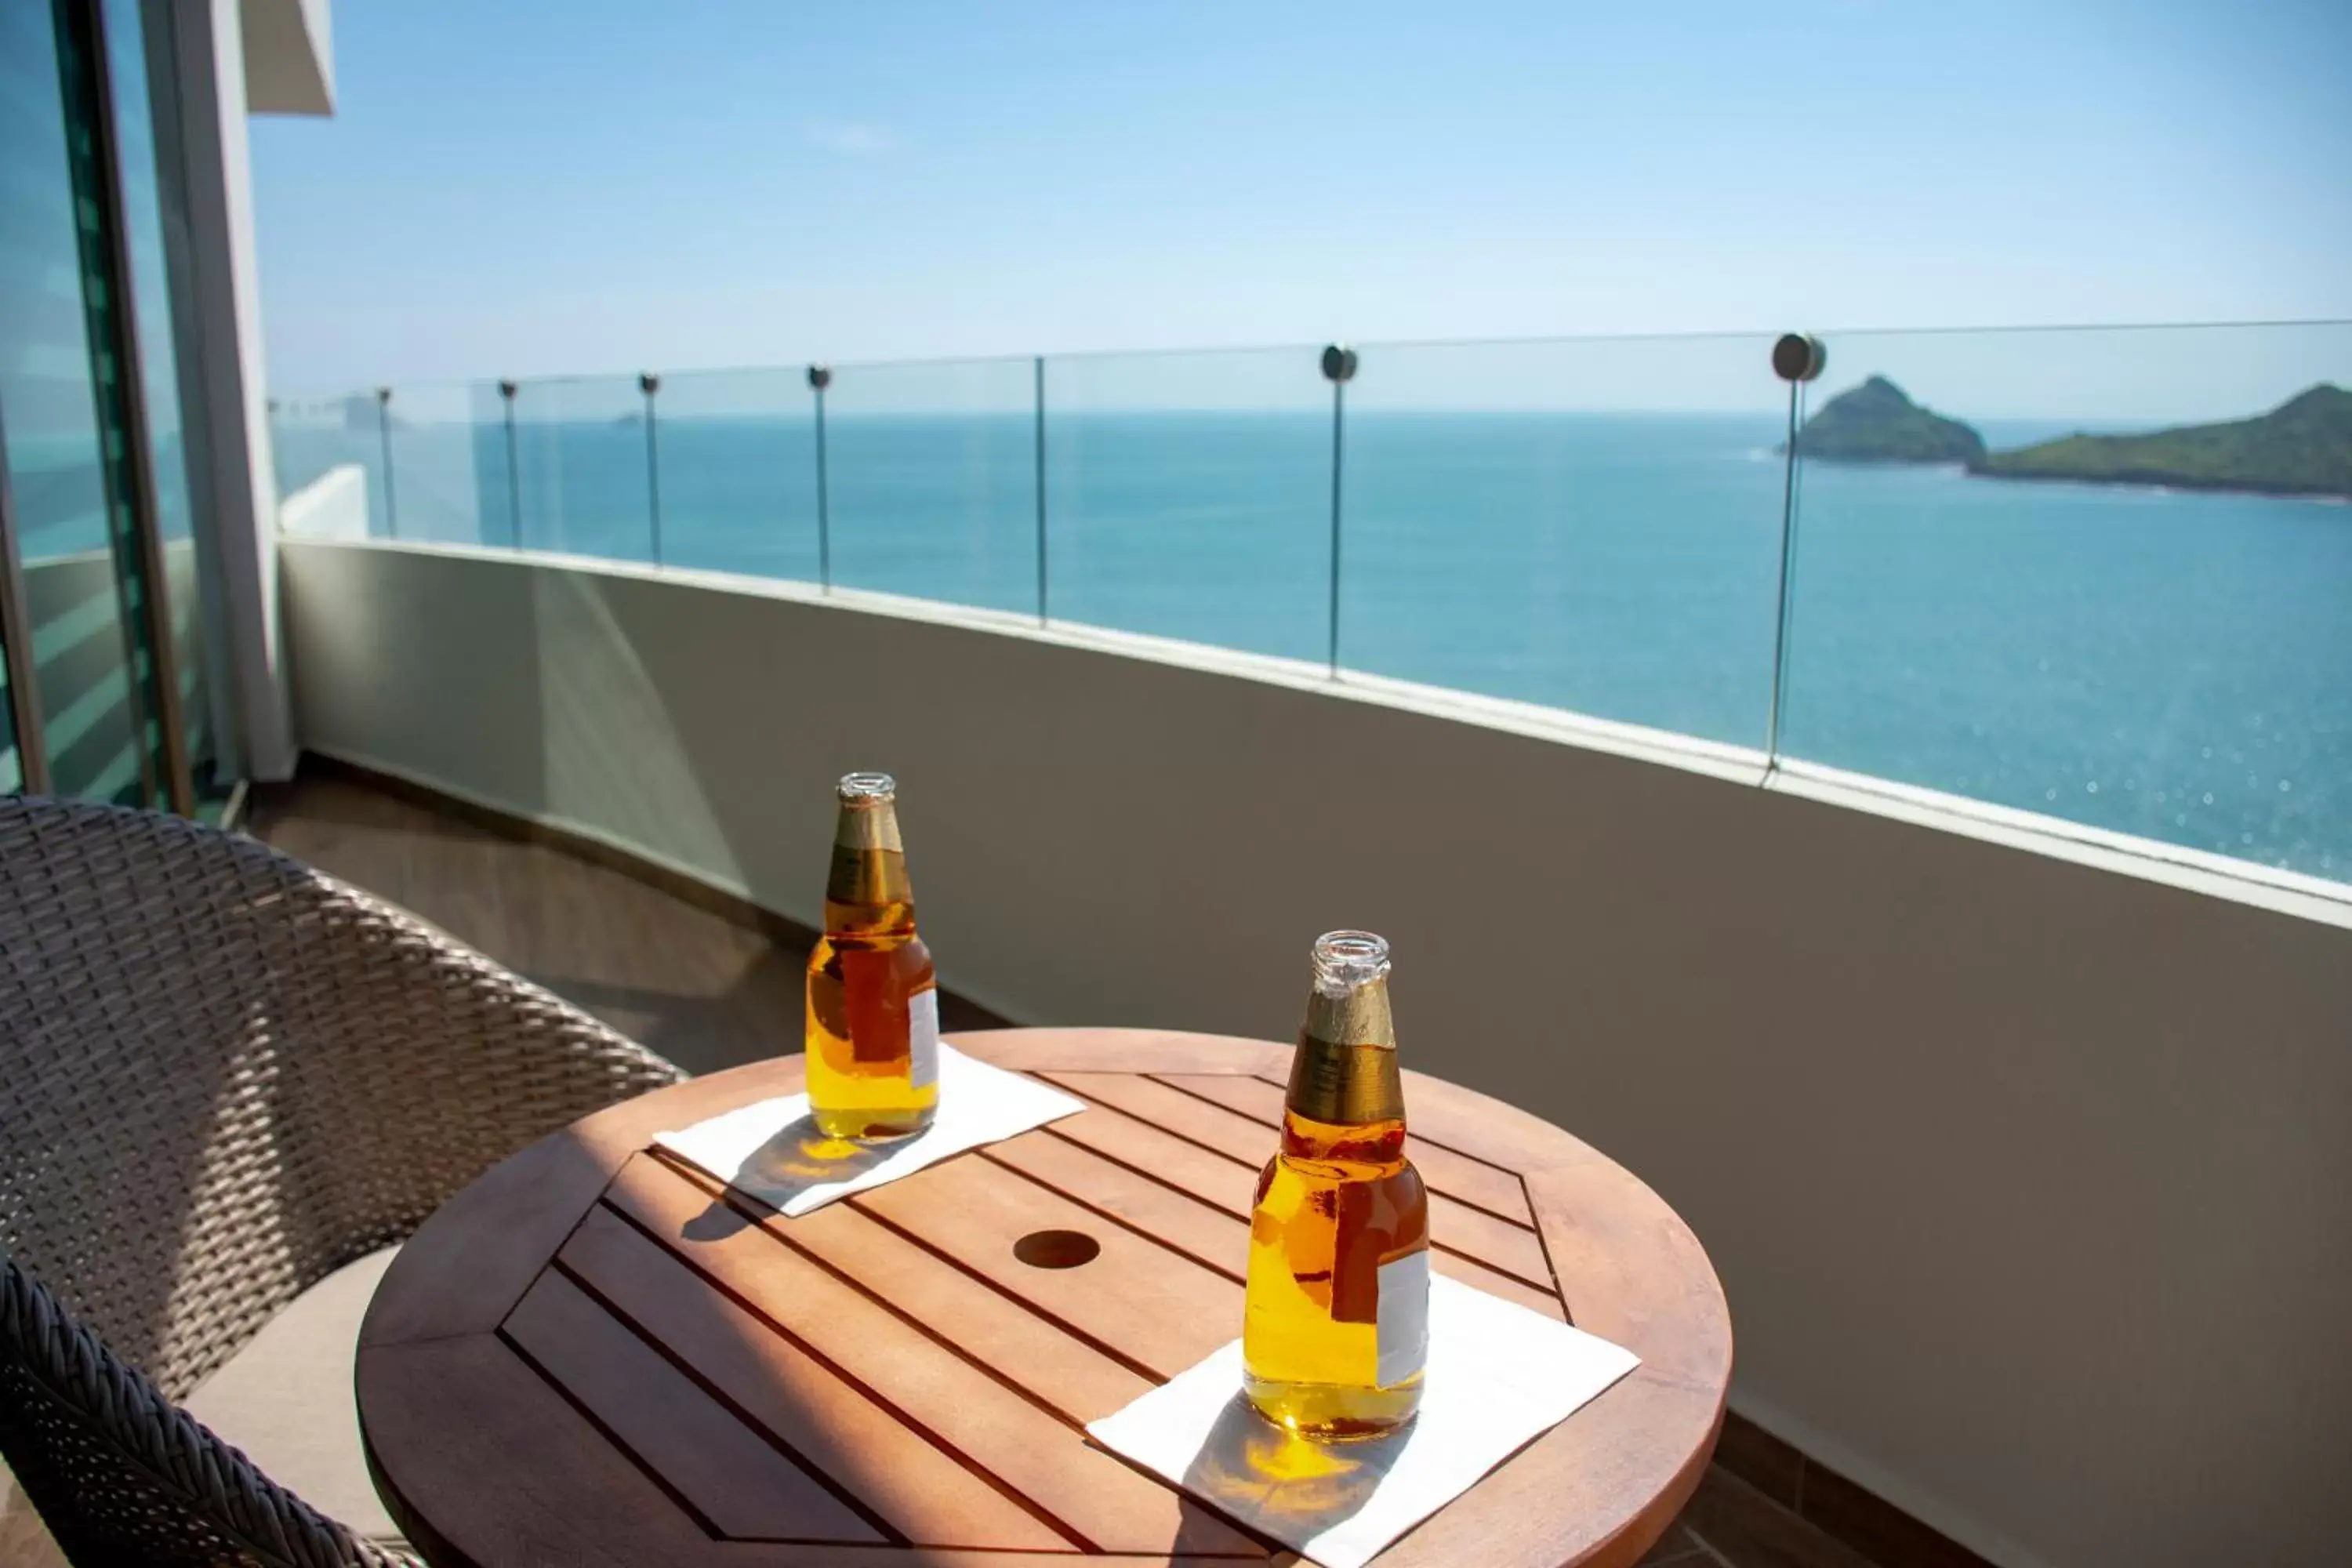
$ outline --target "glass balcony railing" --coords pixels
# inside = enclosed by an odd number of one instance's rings
[[[826,522],[830,584],[1002,610],[1032,612],[1036,605],[1035,545],[1037,510],[1034,361],[1024,359],[840,367],[824,390]]]
[[[512,543],[512,497],[502,404],[495,387],[462,385],[397,389],[382,405],[385,420],[379,445],[388,449],[392,484],[385,499],[387,519],[402,538],[423,542]]]
[[[810,582],[821,577],[817,521],[815,419],[812,394],[803,368],[681,374],[662,376],[656,399],[664,564]]]
[[[2317,385],[2352,385],[2352,326],[1843,334],[1825,340],[1832,387],[1874,373],[1921,404],[1974,428],[1995,471],[2038,449],[2055,477],[2003,479],[1951,467],[1802,463],[1782,747],[1790,755],[2098,826],[2352,881],[2352,406],[2318,414],[2300,435],[2292,417],[2164,445],[2147,432],[2237,422],[2266,414]],[[2262,494],[2253,485],[2293,481],[2305,454],[2336,464],[2333,497]],[[2129,438],[2109,451],[2045,445],[2084,430]],[[2219,467],[2234,444],[2254,466],[2235,475]]]
[[[1332,507],[1332,396],[1311,348],[1208,353],[1078,356],[1044,361],[1045,602],[1052,617],[1271,655],[1321,661],[1327,658]]]
[[[2352,878],[2352,322],[2296,325],[1839,334],[1822,340],[1817,378],[1758,335],[1091,355],[631,376],[369,393],[274,405],[279,482],[288,494],[337,469],[355,469],[369,533],[748,574],[1157,636],[1543,706],[1737,746],[1781,766],[1857,773],[2342,882]]]
[[[520,548],[646,563],[660,559],[656,486],[657,432],[650,398],[635,375],[523,382],[513,400]]]
[[[1772,449],[1783,434],[1787,388],[1771,372],[1769,336],[1423,345],[1363,353],[1346,395],[1342,649],[1349,667],[1760,749],[1765,744],[1777,598],[1783,465]]]

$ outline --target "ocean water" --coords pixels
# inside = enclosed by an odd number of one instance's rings
[[[2352,507],[2315,500],[1985,480],[1942,469],[1807,465],[1801,475],[1781,751],[1787,755],[2340,880],[2352,880]],[[1784,486],[1777,416],[1350,412],[1344,444],[1339,657],[1349,668],[1759,747],[1767,740]],[[1048,427],[1045,482],[1047,605],[1053,617],[1320,661],[1330,633],[1332,430],[1328,412],[1057,414]],[[813,581],[819,575],[815,431],[810,416],[663,414],[653,452],[641,417],[541,406],[517,423],[512,466],[497,422],[396,425],[388,508],[379,431],[298,423],[276,431],[281,484],[289,491],[340,461],[367,467],[375,529],[403,536],[653,560],[653,473],[658,469],[662,561]],[[1026,613],[1040,605],[1035,427],[1022,413],[835,415],[827,424],[826,479],[835,583]],[[2048,432],[1984,424],[1995,446]]]

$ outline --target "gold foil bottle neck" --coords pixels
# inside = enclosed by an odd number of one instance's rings
[[[896,785],[889,774],[875,773],[853,773],[843,777],[836,789],[839,802],[835,842],[837,847],[856,850],[904,850],[896,809]]]
[[[1319,986],[1309,994],[1302,1033],[1307,1037],[1335,1046],[1366,1046],[1394,1051],[1396,1040],[1386,979],[1372,981],[1335,996]]]
[[[895,805],[896,784],[889,775],[877,773],[852,773],[842,779],[837,788],[839,806],[826,891],[827,902],[868,910],[898,905],[901,913],[910,919],[912,893],[906,870],[902,838]],[[850,922],[859,928],[870,922],[861,915]],[[828,910],[828,926],[834,924],[835,912]]]
[[[1298,1115],[1328,1124],[1356,1125],[1403,1118],[1402,1086],[1388,987],[1389,949],[1385,941],[1366,931],[1336,931],[1320,938],[1313,949],[1314,976],[1286,1098],[1287,1107]]]

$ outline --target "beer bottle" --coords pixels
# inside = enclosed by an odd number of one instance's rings
[[[1405,1122],[1388,985],[1389,945],[1367,931],[1336,931],[1319,938],[1313,949],[1313,982],[1286,1094],[1280,1149],[1256,1184],[1247,1271],[1244,1337],[1246,1394],[1260,1413],[1297,1432],[1321,1437],[1367,1436],[1410,1420],[1420,1402],[1427,1344],[1428,1242],[1427,1198],[1420,1175],[1404,1155]]]
[[[916,930],[915,910],[897,815],[895,780],[882,773],[852,773],[839,781],[837,826],[825,897],[825,933],[812,952],[806,970],[806,1084],[813,1120],[825,1136],[848,1139],[887,1140],[918,1133],[931,1123],[938,1103],[938,1011],[935,964]]]

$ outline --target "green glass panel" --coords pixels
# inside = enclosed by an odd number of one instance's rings
[[[125,364],[119,351],[128,305],[113,284],[109,255],[114,203],[101,95],[101,39],[87,28],[91,14],[72,0],[57,0],[54,9],[68,174],[74,192],[74,229],[99,431],[104,527],[121,608],[134,711],[132,726],[141,757],[142,803],[163,805],[163,740],[155,716],[163,711],[160,668],[146,633],[153,588],[147,581],[137,536],[135,466],[144,456],[134,451],[131,402],[137,367]]]
[[[0,423],[16,519],[29,632],[53,786],[60,794],[143,805],[152,788],[134,693],[135,668],[125,618],[134,600],[118,585],[110,512],[116,510],[109,469],[121,455],[120,429],[101,420],[100,379],[111,367],[91,350],[91,326],[103,313],[104,289],[94,311],[86,294],[82,237],[84,200],[77,195],[57,13],[50,5],[0,5]]]

